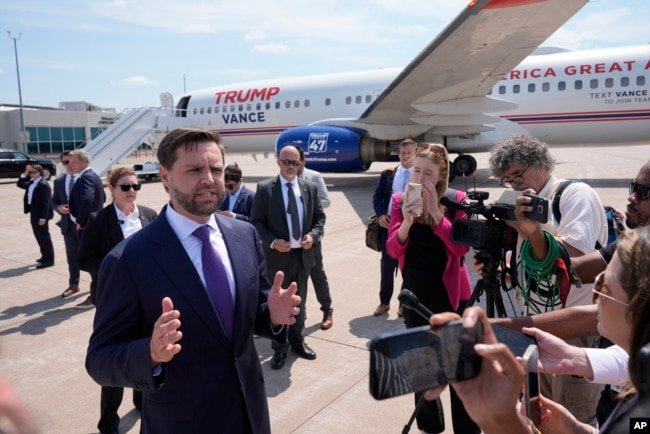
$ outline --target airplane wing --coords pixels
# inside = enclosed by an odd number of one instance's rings
[[[498,121],[498,117],[484,114],[510,109],[516,107],[513,103],[486,96],[487,92],[512,69],[530,54],[584,5],[589,0],[472,0],[466,8],[416,57],[369,107],[359,119],[348,124],[366,129],[372,137],[388,140],[395,140],[408,136],[416,136],[427,131],[450,136],[477,133],[494,129],[488,125]]]

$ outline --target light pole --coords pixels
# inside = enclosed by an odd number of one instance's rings
[[[19,97],[20,113],[21,129],[20,134],[20,138],[22,147],[21,151],[27,152],[26,145],[26,136],[24,118],[23,105],[22,98],[20,77],[18,57],[17,48],[17,41],[22,37],[22,32],[18,34],[18,37],[13,37],[12,33],[9,29],[7,32],[9,38],[13,40],[14,45],[15,57],[17,76]]]

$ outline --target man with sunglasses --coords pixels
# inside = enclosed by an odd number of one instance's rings
[[[279,271],[284,272],[283,286],[287,286],[292,282],[296,282],[301,301],[299,313],[296,317],[296,323],[289,327],[288,344],[272,343],[274,354],[271,361],[271,368],[276,369],[282,368],[289,348],[301,358],[312,360],[316,358],[316,354],[304,341],[303,333],[305,318],[305,305],[309,273],[315,262],[314,245],[320,242],[326,218],[323,211],[316,185],[299,178],[300,156],[298,149],[291,145],[286,145],[279,151],[277,162],[280,171],[279,175],[259,183],[251,211],[251,220],[258,232],[263,246],[270,280]]]
[[[245,221],[249,221],[250,213],[255,194],[255,192],[245,186],[243,182],[242,171],[236,162],[227,166],[224,171],[225,188],[226,194],[222,204],[220,213],[229,217]]]
[[[69,200],[70,194],[75,178],[69,169],[69,151],[64,151],[60,156],[60,160],[64,170],[54,181],[52,200],[52,205],[54,209],[60,216],[60,220],[56,223],[60,228],[64,241],[67,262],[68,266],[69,280],[68,286],[60,296],[64,298],[69,297],[79,292],[80,269],[77,263],[77,254],[79,246],[79,241],[76,232],[74,223],[70,218]]]

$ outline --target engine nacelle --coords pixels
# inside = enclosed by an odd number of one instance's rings
[[[305,153],[307,163],[307,167],[318,171],[331,172],[351,172],[367,170],[372,162],[387,159],[391,153],[391,147],[389,143],[368,137],[364,129],[314,125],[307,125],[284,130],[276,140],[276,156],[279,152],[279,149],[288,144],[292,144],[302,147]]]

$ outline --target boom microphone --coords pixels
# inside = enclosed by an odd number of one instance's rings
[[[421,303],[419,301],[418,297],[408,289],[402,289],[398,296],[398,299],[402,305],[417,312],[420,315],[426,320],[428,321],[433,312]]]

